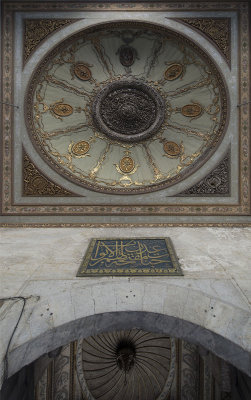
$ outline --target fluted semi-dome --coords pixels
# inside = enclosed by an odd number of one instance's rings
[[[91,400],[132,400],[165,400],[170,390],[174,375],[175,359],[175,341],[167,336],[145,332],[137,329],[127,331],[116,331],[81,340],[78,342],[77,357],[77,371],[81,388],[86,399]]]

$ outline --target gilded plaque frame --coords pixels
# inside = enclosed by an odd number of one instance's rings
[[[83,260],[77,273],[77,277],[117,276],[184,276],[182,271],[174,248],[172,242],[170,238],[160,237],[157,238],[147,237],[144,238],[121,238],[117,239],[113,238],[99,238],[91,239],[87,250],[83,258]],[[149,271],[149,268],[141,268],[137,264],[132,268],[125,267],[124,273],[121,268],[106,269],[106,267],[102,267],[96,270],[89,268],[89,264],[92,260],[92,256],[96,245],[96,243],[98,247],[99,242],[111,242],[109,241],[115,242],[117,247],[118,243],[116,242],[137,241],[141,243],[142,245],[144,241],[164,241],[166,248],[166,258],[169,258],[172,265],[172,267],[168,267],[168,266],[161,268],[164,271],[162,272],[156,268],[154,272]],[[115,258],[111,260],[114,260],[116,263],[116,258]],[[105,245],[109,248],[109,244]],[[168,262],[162,262],[168,264],[169,260]],[[121,245],[125,247],[125,244]]]

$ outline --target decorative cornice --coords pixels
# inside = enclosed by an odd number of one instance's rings
[[[177,20],[193,27],[200,31],[212,40],[217,47],[223,55],[229,65],[231,62],[231,18],[199,18],[178,18]]]
[[[230,164],[231,156],[230,149],[227,153],[217,166],[204,178],[196,184],[188,189],[185,190],[176,196],[197,196],[203,197],[214,196],[230,196]]]
[[[43,40],[52,33],[60,29],[64,26],[71,23],[77,21],[70,19],[25,19],[24,22],[24,55],[23,53],[24,62],[26,62],[28,58],[34,51]]]
[[[55,197],[56,196],[74,196],[74,194],[58,185],[54,183],[42,174],[33,163],[25,152],[23,152],[23,195],[26,196],[40,196],[38,197],[44,196],[48,197],[49,196]]]
[[[71,223],[0,223],[0,228],[140,228],[138,227],[147,228],[159,228],[174,227],[199,228],[211,227],[218,228],[251,228],[251,222],[242,223],[238,222],[226,223],[222,222],[216,223],[204,222],[206,223],[133,223]]]

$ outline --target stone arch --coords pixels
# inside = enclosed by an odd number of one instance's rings
[[[155,333],[162,333],[188,341],[198,345],[213,353],[219,357],[230,363],[240,370],[251,376],[251,360],[250,353],[234,342],[206,328],[180,318],[164,314],[140,311],[120,311],[116,312],[109,312],[92,315],[73,320],[51,329],[24,343],[10,352],[9,357],[9,377],[13,374],[42,355],[79,338],[115,330],[138,328]]]

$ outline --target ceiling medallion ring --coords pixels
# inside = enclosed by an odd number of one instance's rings
[[[116,140],[120,140],[124,142],[138,142],[148,138],[159,130],[165,118],[165,102],[157,90],[142,81],[135,79],[125,79],[115,82],[109,83],[102,89],[98,92],[93,102],[92,109],[94,125],[103,133],[109,137]]]

